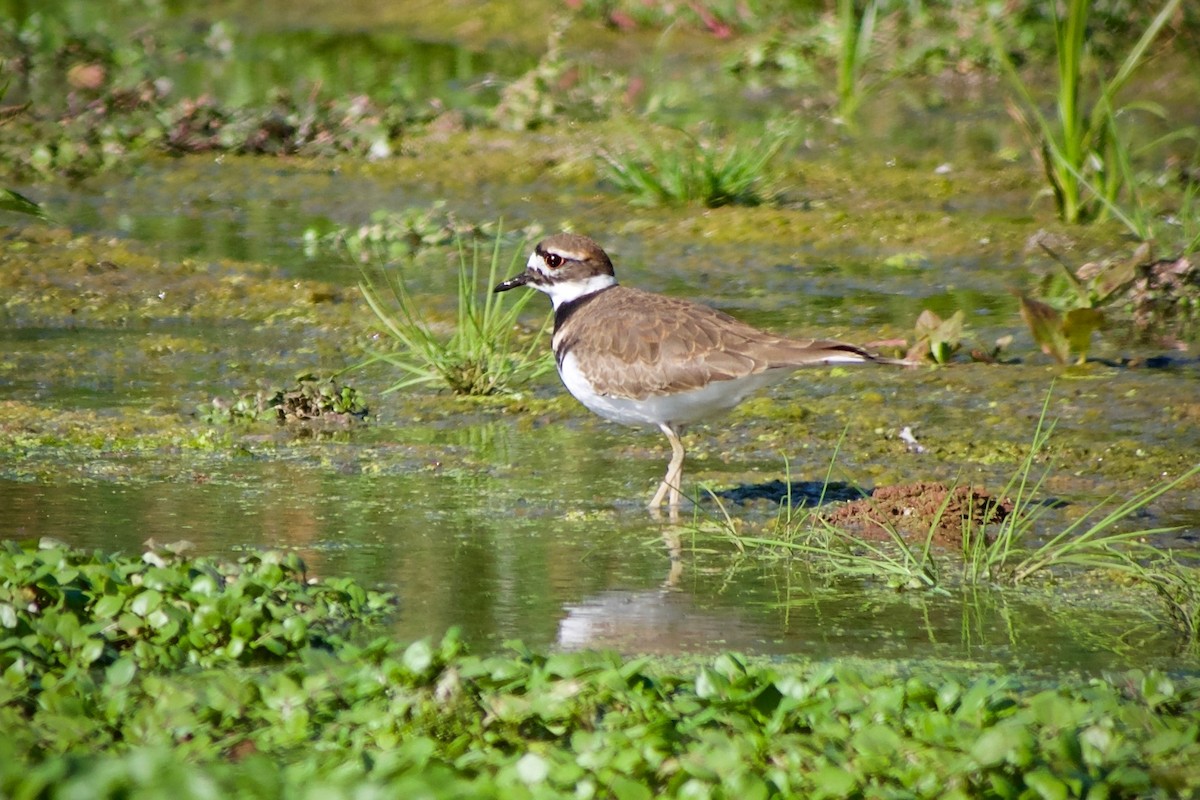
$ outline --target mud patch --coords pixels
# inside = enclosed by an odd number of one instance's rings
[[[991,538],[986,526],[996,526],[1011,514],[1014,505],[1009,500],[995,497],[982,488],[967,486],[949,487],[941,482],[918,482],[902,485],[876,487],[869,496],[845,504],[824,514],[825,520],[838,527],[850,529],[869,539],[889,539],[893,529],[910,541],[923,542],[932,528],[934,544],[946,547],[962,547],[962,530],[969,524],[971,530],[982,530]]]

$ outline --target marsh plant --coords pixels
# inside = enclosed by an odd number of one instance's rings
[[[945,510],[944,503],[929,527],[928,535],[915,543],[890,524],[884,523],[884,542],[869,541],[828,520],[822,512],[839,452],[846,434],[844,429],[829,464],[821,492],[812,505],[794,500],[789,467],[785,480],[786,490],[770,532],[762,537],[743,534],[719,498],[711,490],[707,491],[717,505],[721,516],[716,525],[716,530],[742,553],[752,549],[761,553],[807,557],[806,561],[816,572],[837,578],[875,578],[894,588],[935,588],[940,582],[939,568],[933,553],[934,534]]]
[[[915,340],[912,346],[908,349],[907,356],[910,360],[930,360],[937,364],[946,364],[962,346],[965,315],[961,309],[945,320],[930,309],[926,309],[921,312],[915,324]]]
[[[756,206],[774,200],[778,193],[777,176],[772,174],[771,167],[776,156],[792,141],[794,135],[791,127],[779,127],[756,139],[724,139],[712,136],[697,136],[678,130],[674,136],[654,142],[644,140],[634,151],[625,153],[602,152],[600,156],[608,178],[620,191],[633,196],[633,203],[639,205],[677,205],[698,204],[711,208],[728,205]]]
[[[547,38],[546,50],[536,65],[503,89],[498,104],[490,111],[490,122],[503,129],[520,131],[531,130],[569,118],[574,124],[584,120],[607,118],[615,110],[625,105],[632,94],[629,79],[609,72],[596,72],[588,60],[571,59],[571,48],[563,46],[563,37],[569,26],[560,20],[553,23]]]
[[[1157,482],[1124,499],[1111,496],[1092,506],[1066,526],[1049,534],[1041,533],[1043,518],[1054,506],[1042,497],[1042,488],[1052,469],[1049,464],[1038,471],[1037,465],[1049,462],[1046,455],[1055,424],[1047,419],[1050,397],[1048,392],[1027,455],[1003,490],[1003,495],[1012,499],[1013,510],[986,537],[983,532],[964,529],[965,578],[970,582],[989,580],[1019,583],[1040,572],[1057,568],[1120,569],[1127,563],[1131,553],[1143,556],[1160,555],[1160,551],[1145,543],[1157,535],[1174,531],[1173,527],[1143,527],[1129,523],[1143,515],[1155,500],[1187,483],[1200,474],[1200,462],[1174,477]]]
[[[839,22],[839,48],[837,62],[837,82],[838,114],[843,121],[852,122],[855,114],[866,94],[865,69],[873,43],[878,5],[877,0],[868,0],[860,5],[859,0],[837,0],[837,14]]]
[[[479,242],[456,239],[457,281],[455,318],[449,334],[443,334],[428,313],[428,300],[415,298],[410,292],[404,265],[381,260],[362,268],[360,288],[367,303],[393,347],[373,353],[359,367],[380,361],[396,368],[402,375],[386,392],[419,385],[441,386],[461,395],[483,396],[511,391],[553,369],[553,362],[542,339],[550,320],[548,316],[533,336],[518,323],[523,309],[536,293],[492,293],[492,288],[507,274],[518,272],[526,241],[519,242],[507,259],[501,254],[506,239],[499,227],[486,256]],[[405,263],[410,270],[414,262],[410,257]]]
[[[1129,146],[1118,127],[1118,118],[1131,112],[1163,113],[1144,102],[1118,107],[1118,95],[1145,61],[1152,43],[1179,9],[1182,0],[1167,0],[1111,76],[1096,78],[1094,89],[1087,91],[1088,19],[1093,0],[1067,0],[1065,16],[1057,3],[1048,4],[1053,17],[1057,62],[1057,92],[1054,115],[1043,114],[1033,88],[1020,77],[1003,44],[1003,37],[996,35],[996,52],[1016,97],[1009,111],[1035,144],[1034,148],[1064,222],[1078,223],[1105,217],[1118,203],[1123,190],[1136,189],[1129,163]]]
[[[382,625],[395,600],[345,578],[311,579],[295,554],[257,553],[228,564],[154,548],[140,557],[83,553],[49,542],[38,548],[0,546],[0,675],[0,796],[17,798],[170,797],[180,800],[221,797],[623,798],[1046,797],[1168,798],[1193,796],[1200,783],[1196,719],[1200,687],[1193,675],[1131,670],[1099,680],[1060,675],[1049,688],[1040,680],[1000,675],[981,665],[880,666],[869,661],[751,659],[729,652],[691,659],[624,658],[613,652],[540,653],[514,641],[499,652],[475,656],[453,628],[442,639],[400,642]]]
[[[346,425],[365,419],[369,411],[360,393],[352,387],[340,384],[334,379],[323,380],[308,372],[298,373],[295,385],[268,391],[246,392],[229,399],[217,397],[197,408],[200,418],[210,424],[226,424],[251,423],[270,418],[282,423],[305,423],[320,422],[325,424]]]
[[[1143,242],[1133,254],[1086,263],[1076,268],[1069,265],[1056,253],[1047,249],[1059,268],[1045,276],[1030,294],[1018,293],[1020,313],[1041,349],[1060,363],[1083,363],[1088,355],[1093,334],[1117,324],[1132,327],[1142,333],[1190,335],[1200,312],[1200,273],[1194,255],[1155,259],[1151,242]]]
[[[1019,294],[1020,312],[1034,338],[1043,351],[1061,363],[1068,363],[1072,358],[1081,363],[1087,358],[1092,333],[1104,327],[1106,309],[1124,300],[1125,292],[1134,281],[1139,265],[1149,260],[1151,249],[1149,243],[1143,243],[1129,258],[1113,258],[1105,262],[1089,263],[1073,270],[1056,252],[1042,246],[1060,268],[1046,277],[1038,288],[1038,299]]]
[[[801,554],[820,571],[837,578],[871,577],[897,588],[939,588],[953,578],[965,585],[1020,584],[1039,574],[1095,569],[1120,571],[1135,579],[1145,580],[1162,593],[1184,598],[1175,605],[1190,610],[1189,595],[1178,587],[1199,577],[1196,570],[1147,570],[1137,565],[1170,557],[1149,543],[1157,535],[1176,530],[1168,526],[1141,527],[1133,521],[1144,515],[1151,503],[1200,476],[1200,462],[1182,471],[1178,476],[1159,481],[1127,498],[1110,497],[1098,503],[1061,528],[1051,531],[1045,515],[1057,505],[1045,499],[1042,490],[1051,468],[1037,468],[1048,461],[1047,453],[1055,424],[1047,418],[1051,396],[1048,391],[1027,454],[998,497],[981,509],[951,506],[952,491],[929,518],[925,535],[904,534],[884,511],[870,516],[883,531],[882,541],[871,540],[831,522],[820,509],[823,499],[812,506],[794,506],[790,493],[784,498],[770,534],[762,536],[743,536],[717,502],[725,521],[715,527],[743,553],[753,548],[765,554]],[[956,549],[962,553],[961,567],[953,568],[954,560],[941,557],[934,545],[937,533],[948,525],[961,532]],[[1192,624],[1194,611],[1179,612],[1170,612]],[[829,486],[836,450],[824,483]],[[1006,507],[1005,513],[994,513],[1000,502]],[[1200,593],[1200,586],[1190,585],[1190,591]]]

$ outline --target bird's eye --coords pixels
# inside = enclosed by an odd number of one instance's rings
[[[545,256],[545,263],[552,269],[556,269],[560,267],[563,261],[562,256],[554,253],[550,253]]]

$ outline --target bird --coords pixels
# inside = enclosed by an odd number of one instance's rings
[[[574,233],[557,233],[538,242],[528,259],[524,271],[498,284],[492,291],[499,293],[526,286],[549,295],[555,319],[551,344],[561,382],[581,404],[604,419],[630,426],[656,426],[667,438],[673,452],[667,470],[648,506],[657,512],[665,500],[670,511],[678,512],[685,452],[681,437],[688,425],[732,409],[755,391],[784,378],[799,368],[817,365],[875,363],[909,364],[901,360],[884,358],[854,344],[826,339],[793,339],[763,331],[714,308],[682,298],[654,293],[618,284],[610,257],[593,239]]]

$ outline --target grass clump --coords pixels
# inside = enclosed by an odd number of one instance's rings
[[[362,270],[361,290],[372,312],[395,346],[391,351],[373,353],[361,366],[381,361],[398,369],[404,375],[384,392],[420,385],[442,386],[459,395],[480,396],[509,392],[553,369],[553,361],[541,338],[549,323],[548,316],[536,336],[522,336],[518,322],[521,312],[535,293],[519,293],[510,301],[508,293],[496,294],[490,290],[505,274],[518,272],[524,245],[524,239],[507,260],[501,257],[504,234],[498,229],[485,267],[481,266],[481,247],[472,242],[470,255],[461,236],[457,240],[457,277],[456,316],[450,335],[440,335],[426,313],[424,304],[411,295],[402,269],[390,263]]]
[[[1143,103],[1119,108],[1117,96],[1146,59],[1152,43],[1178,10],[1181,0],[1167,0],[1110,77],[1098,79],[1092,98],[1084,97],[1088,18],[1093,0],[1067,0],[1065,16],[1060,12],[1058,4],[1052,4],[1057,73],[1057,92],[1054,116],[1043,114],[1031,88],[1019,76],[997,35],[997,55],[1017,99],[1010,107],[1011,114],[1029,134],[1063,220],[1074,224],[1102,218],[1115,208],[1123,189],[1135,190],[1128,146],[1117,127],[1117,118],[1126,112],[1155,110]]]
[[[1114,571],[1154,589],[1165,603],[1168,620],[1189,649],[1197,639],[1197,599],[1200,595],[1200,573],[1152,544],[1153,537],[1174,531],[1175,527],[1131,525],[1158,499],[1200,476],[1200,462],[1123,500],[1112,496],[1096,504],[1061,529],[1047,531],[1046,515],[1057,506],[1040,496],[1051,467],[1035,475],[1035,465],[1043,463],[1055,425],[1046,419],[1051,396],[1048,392],[1027,455],[998,497],[949,489],[937,510],[924,514],[908,503],[900,514],[874,507],[875,497],[853,501],[871,507],[874,512],[860,515],[844,526],[822,510],[824,495],[813,505],[793,506],[790,490],[783,500],[772,532],[762,536],[743,536],[717,500],[725,521],[715,527],[743,553],[752,548],[771,554],[800,555],[818,572],[836,579],[870,578],[895,588],[942,590],[952,583],[970,586],[989,584],[1014,586],[1028,582],[1034,576],[1090,570]],[[882,532],[870,537],[853,528],[860,524]],[[947,544],[947,529],[958,532],[951,547],[935,547]],[[950,557],[950,548],[962,554],[961,560]],[[832,461],[824,486],[831,486]],[[910,523],[905,513],[919,520]]]
[[[1053,506],[1039,498],[1041,488],[1050,472],[1049,466],[1035,477],[1035,464],[1042,462],[1055,425],[1046,418],[1050,400],[1047,393],[1028,454],[1001,494],[1012,499],[1013,510],[991,531],[964,530],[965,577],[970,582],[997,579],[1017,584],[1040,572],[1056,568],[1111,569],[1127,566],[1131,551],[1147,555],[1159,554],[1158,550],[1142,543],[1146,538],[1173,531],[1173,527],[1125,528],[1126,523],[1142,515],[1152,502],[1200,474],[1200,464],[1193,465],[1174,478],[1158,482],[1119,502],[1115,496],[1096,504],[1061,530],[1043,538],[1039,544],[1028,544],[1034,539],[1042,518]]]
[[[868,0],[861,4],[855,0],[837,0],[837,11],[839,34],[839,44],[837,60],[837,88],[839,116],[846,121],[852,120],[865,95],[864,70],[871,51],[873,41],[878,4],[875,0]]]
[[[793,139],[790,129],[779,129],[753,141],[728,141],[697,137],[679,131],[681,140],[643,143],[637,152],[624,154],[601,153],[607,177],[620,191],[633,196],[632,202],[638,206],[699,204],[709,208],[731,205],[755,206],[774,200],[778,193],[768,170],[775,157]]]

